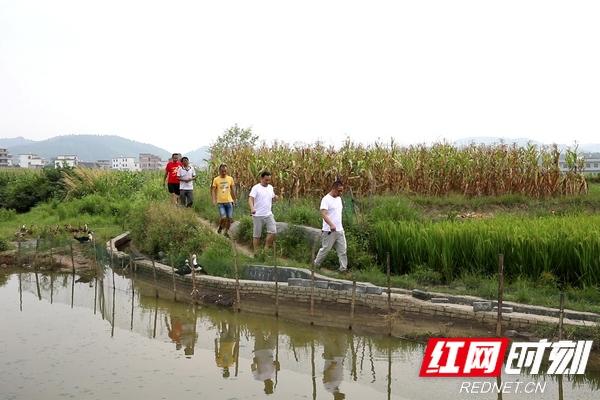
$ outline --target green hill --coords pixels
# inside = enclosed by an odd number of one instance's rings
[[[102,159],[109,159],[120,156],[127,156],[138,157],[139,153],[150,153],[160,156],[163,160],[167,160],[170,156],[169,152],[156,146],[127,139],[114,135],[68,135],[64,136],[59,136],[40,141],[32,141],[7,147],[10,153],[14,155],[19,154],[33,153],[48,159],[61,155],[70,154],[77,155],[81,161],[94,161]]]

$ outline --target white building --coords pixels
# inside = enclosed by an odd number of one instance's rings
[[[68,167],[75,167],[79,164],[79,160],[77,156],[75,155],[60,155],[58,156],[57,156],[54,162],[55,166],[55,168]]]
[[[0,148],[0,167],[8,167],[12,165],[12,161],[11,157],[8,152],[8,150],[4,148]]]
[[[120,157],[112,159],[112,169],[116,170],[127,171],[139,171],[140,169],[139,165],[134,157]]]
[[[600,158],[594,157],[584,157],[583,172],[588,173],[600,173]],[[560,160],[559,164],[561,171],[569,171],[568,166],[565,160]]]
[[[46,164],[46,160],[34,154],[20,154],[13,158],[13,165],[18,166],[22,168],[43,168]]]

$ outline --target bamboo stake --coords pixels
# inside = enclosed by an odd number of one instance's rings
[[[38,272],[36,270],[34,273],[35,276],[36,286],[38,298],[41,302],[42,299],[39,282]]]
[[[352,295],[351,299],[350,316],[350,320],[349,329],[352,330],[353,326],[354,316],[355,312],[355,308],[356,288],[356,280],[353,274],[352,287]]]
[[[559,340],[563,339],[564,319],[565,296],[564,292],[560,292],[560,304],[559,325]]]
[[[112,308],[112,312],[111,331],[111,338],[114,337],[115,317],[115,313],[116,293],[116,289],[114,281],[114,270],[113,273],[113,289]]]
[[[314,326],[314,305],[315,283],[315,262],[314,264],[315,256],[315,249],[317,241],[316,238],[313,242],[313,245],[311,251],[311,281],[310,304],[310,313],[311,319],[310,324]]]
[[[153,259],[152,258],[153,276],[155,292],[155,297],[158,298],[159,296],[157,281],[156,271],[155,260]],[[193,271],[193,266],[192,269]]]
[[[388,364],[387,385],[387,395],[388,400],[392,399],[391,398],[391,387],[392,367],[391,347],[391,343],[388,343]]]
[[[315,347],[314,340],[315,339],[311,340],[311,365],[312,385],[312,400],[316,400],[316,386],[315,355]]]
[[[238,262],[238,258],[237,249],[234,240],[232,239],[231,241],[232,245],[232,249],[234,257],[234,264],[235,282],[236,304],[236,308],[237,312],[240,312],[241,308],[240,288],[239,281]]]
[[[52,305],[53,303],[53,290],[54,274],[51,274],[50,277],[50,301]]]
[[[174,301],[177,301],[177,293],[175,275],[175,271],[174,264],[172,256],[171,255],[170,260],[172,272],[172,280],[174,297]]]
[[[279,276],[276,257],[276,244],[277,243],[273,242],[274,265],[275,287],[275,316],[278,317],[279,315]]]
[[[20,308],[21,313],[23,310],[22,292],[22,274],[20,273],[18,274],[19,280],[19,292]]]
[[[72,277],[72,283],[71,300],[71,308],[73,308],[74,302],[74,296],[75,278],[75,271],[73,268]]]
[[[499,281],[498,286],[498,303],[497,307],[498,309],[497,316],[496,335],[501,337],[502,331],[502,312],[503,302],[504,280],[504,254],[499,254],[498,258],[499,268],[498,277]]]
[[[388,252],[386,256],[387,281],[387,294],[388,316],[388,335],[391,336],[392,332],[392,317],[391,294],[391,268],[390,253]]]
[[[97,275],[94,279],[94,315],[96,315],[97,309],[97,282],[98,280]]]
[[[75,272],[75,265],[73,251],[73,245],[74,244],[70,243],[70,253],[72,264],[72,269],[73,275]]]
[[[132,303],[131,310],[130,329],[131,330],[133,330],[133,324],[134,310],[135,296],[135,292],[134,283],[132,279],[131,285],[132,293],[132,297],[131,301]]]
[[[37,268],[37,262],[39,243],[39,238],[40,237],[36,238],[36,242],[35,247],[34,256],[32,264],[33,269],[36,270]]]
[[[158,304],[158,298],[155,298],[155,311],[154,315],[153,334],[153,338],[157,337],[156,336],[157,322]]]

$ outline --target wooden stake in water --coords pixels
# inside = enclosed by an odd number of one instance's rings
[[[20,311],[24,310],[23,309],[22,292],[22,274],[20,273],[18,274],[19,280],[19,293],[20,307]]]
[[[352,286],[352,293],[350,311],[350,320],[349,329],[351,330],[353,326],[353,324],[355,309],[356,288],[356,280],[353,275]]]
[[[565,297],[564,292],[560,292],[560,304],[559,325],[559,330],[558,337],[559,335],[559,340],[563,340],[564,319],[564,317]]]
[[[176,302],[177,298],[177,292],[176,287],[175,272],[174,263],[172,257],[170,257],[170,260],[172,272],[172,280],[174,296],[174,299]]]
[[[390,253],[388,252],[386,256],[387,283],[387,292],[388,314],[388,335],[391,336],[392,332],[392,317],[391,294],[391,266]]]
[[[237,249],[235,243],[232,238],[231,242],[234,259],[234,263],[235,285],[236,301],[235,306],[238,313],[241,309],[240,287],[239,283],[238,262],[238,258]]]
[[[116,290],[114,278],[114,271],[112,272],[113,276],[113,288],[112,307],[112,311],[111,330],[111,338],[114,337],[115,317],[115,312],[116,294]]]
[[[278,275],[279,275],[278,271],[276,255],[276,244],[277,243],[273,242],[273,246],[274,266],[275,288],[275,316],[278,317],[279,315],[279,279]]]
[[[74,244],[70,243],[70,253],[72,264],[72,269],[73,275],[75,272],[75,266],[73,250],[73,245]]]
[[[502,314],[503,302],[504,280],[504,255],[499,253],[498,260],[498,292],[497,317],[496,334],[498,337],[502,335]]]
[[[75,275],[75,271],[73,268],[72,277],[72,283],[71,300],[71,308],[73,308],[74,303],[74,299]]]
[[[153,273],[153,277],[155,292],[155,297],[159,298],[159,295],[157,283],[157,279],[156,270],[155,261],[153,258],[152,260]],[[193,271],[193,268],[192,269]]]
[[[34,256],[33,260],[32,265],[35,271],[37,268],[37,261],[39,245],[39,236],[36,240]]]
[[[315,258],[315,250],[317,241],[315,238],[311,251],[311,281],[310,304],[310,311],[311,320],[310,322],[312,326],[314,323],[314,303],[315,281],[315,266],[314,262]]]

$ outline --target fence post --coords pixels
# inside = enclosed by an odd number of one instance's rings
[[[561,291],[560,296],[560,304],[559,325],[559,340],[562,340],[563,338],[564,320],[565,296],[564,292]]]
[[[73,275],[75,272],[75,265],[73,251],[73,245],[74,244],[70,243],[70,253],[72,264],[72,269]]]
[[[279,283],[278,274],[279,276],[276,255],[276,244],[274,240],[273,244],[274,266],[275,288],[275,316],[278,317],[279,315]]]
[[[496,335],[501,337],[502,333],[502,314],[503,302],[504,280],[504,255],[499,253],[498,260],[498,293],[497,316]]]
[[[170,256],[170,261],[172,272],[172,280],[174,296],[174,299],[176,302],[177,298],[176,282],[175,275],[175,270],[174,265],[173,258],[174,257]]]
[[[351,330],[353,326],[354,315],[355,311],[355,307],[356,287],[356,280],[353,274],[352,285],[352,294],[351,299],[350,316],[350,320],[349,329]]]
[[[155,297],[158,298],[159,296],[157,283],[156,268],[155,264],[155,260],[152,258],[153,276],[155,291]]]
[[[315,264],[314,262],[315,258],[315,254],[318,238],[314,238],[311,250],[311,261],[310,259],[311,267],[311,281],[310,304],[310,313],[311,319],[310,324],[313,325],[314,323],[314,302],[315,280]]]
[[[34,256],[32,264],[34,270],[38,269],[37,268],[37,261],[39,245],[40,238],[38,237],[36,240]]]
[[[387,293],[388,315],[388,335],[391,336],[392,332],[392,317],[391,294],[391,265],[390,254],[391,253],[387,252],[386,257],[387,282]]]
[[[234,240],[232,239],[231,241],[233,254],[234,256],[234,263],[235,283],[236,305],[236,309],[239,313],[241,309],[240,287],[239,284],[238,261],[238,257],[236,245]]]

